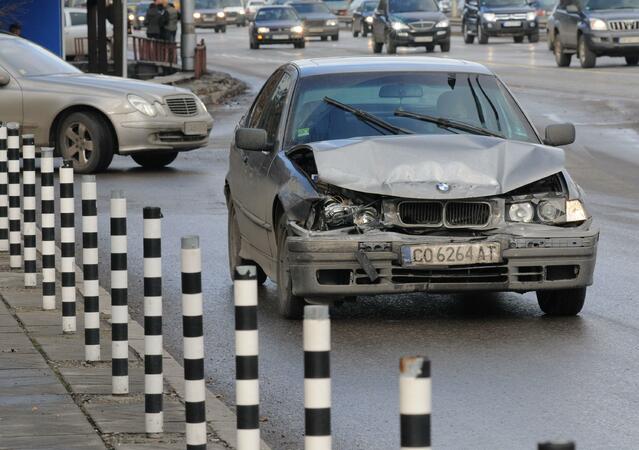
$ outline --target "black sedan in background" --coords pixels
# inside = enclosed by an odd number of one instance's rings
[[[261,45],[268,44],[293,44],[295,48],[305,48],[304,29],[302,21],[293,8],[289,6],[264,6],[259,9],[256,14],[255,19],[251,24],[249,28],[250,49],[258,49]]]
[[[524,37],[528,37],[529,42],[539,42],[539,27],[536,9],[525,0],[467,0],[465,4],[462,19],[462,32],[465,43],[472,44],[476,36],[479,44],[487,44],[489,37],[508,36],[513,38],[514,42],[519,43],[523,42]]]
[[[372,25],[374,18],[374,12],[377,8],[378,2],[377,0],[365,0],[358,7],[354,9],[353,14],[352,29],[353,37],[357,37],[360,33],[365,38],[372,30]]]
[[[302,18],[306,37],[320,37],[323,42],[330,36],[332,40],[337,41],[339,37],[339,25],[338,18],[330,10],[325,3],[318,1],[295,1],[288,4],[295,9],[298,15]]]

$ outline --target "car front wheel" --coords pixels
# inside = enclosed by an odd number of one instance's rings
[[[136,153],[131,155],[134,161],[141,166],[148,169],[157,169],[162,168],[172,163],[177,157],[178,152],[142,152],[140,153]]]
[[[93,173],[105,170],[111,162],[114,154],[114,139],[105,118],[96,113],[88,111],[86,112],[76,112],[67,116],[60,124],[57,144],[63,159],[72,160],[74,169],[78,173]]]
[[[513,39],[514,42],[517,43],[522,43],[524,39],[524,36],[514,36]]]
[[[580,63],[582,68],[593,68],[596,64],[596,55],[588,46],[585,38],[583,35],[579,37],[578,49],[579,47],[579,57]]]
[[[550,316],[573,316],[579,314],[583,307],[586,295],[586,288],[576,288],[572,289],[548,290],[537,291],[536,293],[539,306],[544,313]]]
[[[447,42],[440,44],[441,53],[442,52],[449,52],[450,50],[450,46],[451,44],[449,40],[448,42]]]
[[[475,36],[469,33],[468,27],[466,23],[466,22],[462,22],[462,34],[464,39],[464,43],[467,44],[471,44],[474,42]]]
[[[573,55],[565,53],[562,45],[560,36],[556,34],[554,41],[554,54],[557,66],[560,67],[568,67],[570,64]]]
[[[279,311],[282,316],[288,319],[300,320],[303,315],[303,311],[306,301],[301,297],[292,294],[292,284],[289,266],[288,249],[287,244],[288,232],[286,228],[286,216],[283,214],[279,221],[277,231],[278,254],[277,267],[277,278],[278,300]]]
[[[636,66],[638,63],[639,65],[639,56],[626,56],[625,58],[627,66]]]

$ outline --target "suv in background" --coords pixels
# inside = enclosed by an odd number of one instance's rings
[[[383,46],[386,45],[387,54],[395,54],[398,46],[415,47],[425,47],[428,52],[432,52],[435,46],[439,45],[442,52],[448,52],[450,48],[450,23],[447,17],[440,11],[437,3],[433,0],[380,0],[378,7],[374,14],[372,26],[373,42],[373,53],[381,53]]]
[[[561,0],[548,21],[548,37],[549,47],[554,51],[556,63],[560,67],[570,66],[573,53],[577,55],[583,68],[591,68],[595,66],[597,57],[602,56],[625,57],[626,63],[632,66],[639,64],[639,2],[635,0]]]
[[[466,0],[462,17],[462,33],[465,43],[472,44],[476,36],[479,44],[487,44],[490,36],[512,36],[515,43],[522,43],[526,35],[531,43],[539,41],[539,30],[537,12],[526,0]]]

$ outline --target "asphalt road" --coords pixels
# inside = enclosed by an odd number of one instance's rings
[[[602,230],[596,278],[581,316],[574,318],[543,318],[532,295],[509,294],[449,296],[411,295],[364,298],[333,311],[333,422],[335,450],[388,450],[399,447],[397,374],[400,355],[425,354],[433,360],[433,442],[436,449],[533,449],[539,440],[559,438],[576,439],[580,449],[635,449],[639,442],[639,415],[635,412],[639,399],[639,313],[637,283],[639,268],[639,143],[637,113],[639,106],[639,67],[625,67],[623,59],[602,58],[594,70],[556,68],[545,44],[515,44],[505,39],[493,39],[488,46],[466,45],[454,37],[451,52],[444,57],[468,59],[486,64],[508,83],[538,126],[570,120],[577,124],[578,142],[568,148],[568,168],[588,193],[589,206]],[[165,343],[174,356],[181,358],[179,237],[189,234],[201,235],[204,264],[206,371],[210,387],[232,405],[234,397],[233,320],[232,294],[226,259],[226,210],[222,191],[230,133],[252,98],[252,93],[212,112],[216,120],[210,148],[181,155],[169,170],[142,171],[131,159],[116,157],[110,171],[98,177],[100,211],[108,211],[108,196],[110,189],[125,189],[129,202],[131,304],[135,317],[140,319],[142,291],[142,206],[160,205],[164,214]],[[274,284],[268,283],[260,292],[260,348],[263,436],[277,450],[303,449],[303,372],[300,323],[283,320],[277,315]],[[310,42],[304,51],[282,46],[249,51],[247,29],[230,28],[226,34],[200,33],[207,43],[209,64],[249,82],[254,92],[276,67],[292,58],[372,54],[368,41],[343,31],[339,42]],[[108,261],[108,216],[100,216],[101,260]],[[424,56],[421,51],[399,49],[401,54]],[[108,288],[108,272],[103,270],[102,283]]]

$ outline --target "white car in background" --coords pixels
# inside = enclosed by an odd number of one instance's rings
[[[265,5],[265,1],[261,0],[249,0],[246,4],[246,16],[247,20],[252,21],[256,18],[255,17],[257,10],[261,7]]]
[[[73,59],[79,56],[84,56],[88,54],[88,37],[87,14],[86,8],[74,8],[68,7],[64,9],[64,52],[66,59]],[[107,36],[110,40],[113,36],[113,26],[107,22],[106,27]],[[76,49],[76,38],[82,38],[84,42],[81,48]]]

